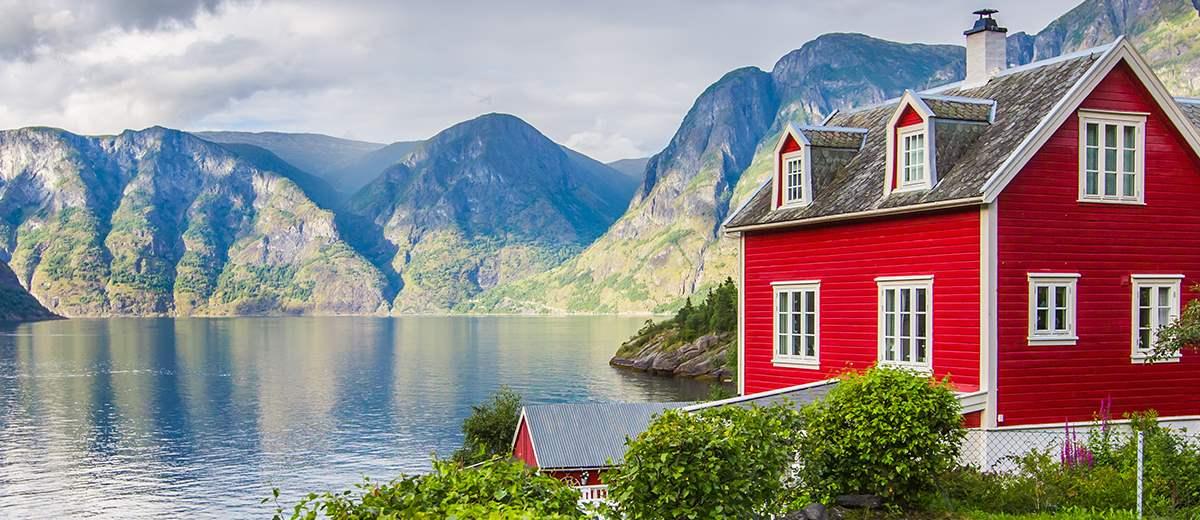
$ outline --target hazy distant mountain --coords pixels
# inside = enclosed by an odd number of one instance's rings
[[[338,138],[326,135],[309,133],[209,131],[191,133],[207,140],[219,143],[229,143],[253,145],[270,151],[295,167],[324,179],[337,189],[347,193],[352,192],[364,184],[351,182],[343,184],[340,176],[344,169],[361,160],[367,155],[385,148],[385,144]],[[374,171],[374,176],[381,172],[384,166]]]
[[[607,163],[606,165],[624,174],[639,183],[640,183],[644,175],[646,165],[650,161],[651,157],[645,157],[641,158],[636,158],[622,159]]]
[[[377,263],[386,265],[400,289],[394,303],[395,312],[435,312],[449,310],[479,291],[542,271],[573,255],[601,234],[625,209],[634,186],[628,178],[596,161],[557,145],[518,117],[502,114],[489,114],[453,126],[420,145],[402,162],[393,166],[352,198],[347,210],[379,230],[385,243],[371,253]]]
[[[157,127],[110,136],[89,137],[49,128],[30,128],[0,132],[0,255],[6,258],[22,285],[51,310],[68,316],[188,314],[304,313],[369,313],[387,309],[384,276],[342,240],[331,213],[314,204],[300,184],[311,184],[313,178],[288,178],[297,171],[267,165],[271,155],[239,153],[183,132]]]
[[[367,153],[335,169],[326,175],[328,179],[335,180],[341,191],[352,194],[378,177],[384,170],[393,165],[400,162],[416,149],[421,141],[404,141],[393,143]]]

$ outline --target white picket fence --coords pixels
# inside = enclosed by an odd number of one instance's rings
[[[587,486],[577,486],[576,489],[581,493],[580,502],[581,505],[597,505],[607,501],[608,493],[608,485],[589,485]]]

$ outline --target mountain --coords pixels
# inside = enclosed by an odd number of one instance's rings
[[[338,167],[327,174],[327,178],[337,183],[339,190],[348,193],[353,193],[369,183],[381,174],[384,170],[393,165],[400,162],[419,146],[420,141],[403,141],[390,144],[362,155]]]
[[[503,114],[489,114],[452,126],[417,147],[404,161],[394,165],[352,197],[347,206],[361,233],[376,233],[383,238],[368,252],[398,288],[393,312],[449,312],[480,291],[548,269],[573,255],[605,231],[625,209],[634,188],[633,182],[613,169],[556,144],[519,118]]]
[[[643,157],[641,158],[635,158],[623,159],[607,163],[607,166],[631,178],[640,183],[644,174],[646,166],[650,162],[650,157]]]
[[[1200,0],[1087,0],[1054,21],[1035,35],[1016,33],[1009,37],[1010,62],[1021,63],[1057,56],[1111,42],[1120,35],[1127,35],[1153,65],[1166,86],[1176,95],[1200,95],[1200,9]]]
[[[480,308],[513,312],[641,312],[665,310],[691,294],[731,276],[735,250],[719,238],[719,224],[732,209],[737,194],[750,192],[740,184],[745,170],[768,163],[759,152],[789,119],[809,120],[835,108],[880,101],[903,92],[904,88],[930,86],[962,76],[964,53],[961,47],[905,44],[884,41],[857,34],[828,34],[808,43],[779,60],[770,73],[751,67],[734,70],[706,89],[695,102],[666,148],[649,160],[642,183],[629,208],[611,229],[577,257],[548,272],[483,294],[478,303]]]
[[[187,133],[156,127],[112,136],[89,137],[49,128],[28,128],[0,132],[0,252],[23,285],[48,308],[65,316],[302,313],[371,313],[387,309],[387,280],[364,258],[341,238],[332,213],[315,204],[302,186],[312,178],[288,178],[298,171],[263,166],[272,156],[259,154],[258,161]]]
[[[11,322],[35,321],[60,318],[47,309],[21,285],[19,281],[7,264],[0,262],[0,321]]]
[[[351,140],[310,133],[207,131],[191,133],[214,143],[251,145],[267,150],[298,169],[318,176],[343,193],[352,193],[393,162],[388,162],[377,167],[370,165],[372,169],[364,180],[361,173],[352,167],[367,156],[393,145]]]
[[[478,298],[478,308],[517,312],[642,312],[667,310],[678,306],[684,297],[704,290],[736,272],[736,244],[718,235],[721,221],[771,175],[770,152],[785,122],[816,122],[835,109],[873,104],[901,94],[905,88],[923,89],[962,78],[965,54],[960,46],[893,43],[857,34],[827,34],[780,58],[769,74],[754,68],[733,70],[699,96],[666,149],[653,157],[646,168],[644,182],[628,212],[597,242],[558,268],[488,292]],[[1018,65],[1106,43],[1123,34],[1131,38],[1177,95],[1194,95],[1200,91],[1200,33],[1199,0],[1087,0],[1036,34],[1016,33],[1009,36],[1009,62]]]

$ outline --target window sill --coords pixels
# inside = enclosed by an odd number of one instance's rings
[[[931,366],[923,364],[917,364],[896,362],[880,361],[877,363],[881,367],[906,370],[921,375],[932,375],[933,372]]]
[[[794,368],[815,370],[820,368],[819,360],[797,359],[776,358],[772,360],[773,366],[783,368]]]
[[[890,192],[893,194],[896,194],[918,192],[928,191],[928,190],[932,189],[932,185],[922,184],[923,185],[912,186],[898,187]]]
[[[1078,342],[1078,336],[1058,336],[1056,337],[1027,337],[1029,347],[1030,346],[1075,346]]]
[[[776,208],[777,210],[792,209],[801,208],[806,207],[810,205],[810,201],[789,201],[781,204]]]
[[[1083,204],[1109,204],[1118,205],[1141,206],[1146,206],[1147,204],[1141,200],[1113,200],[1105,199],[1083,198],[1079,198],[1076,202]]]
[[[1130,361],[1134,364],[1154,364],[1173,363],[1177,363],[1181,361],[1182,356],[1178,354],[1157,359],[1153,359],[1149,356],[1144,354],[1133,354]]]

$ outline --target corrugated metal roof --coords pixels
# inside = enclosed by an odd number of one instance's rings
[[[601,468],[622,463],[626,448],[626,437],[632,438],[644,431],[653,417],[665,410],[681,408],[691,403],[576,403],[574,404],[536,405],[524,407],[523,413],[531,435],[539,467],[545,469]]]
[[[837,380],[833,379],[811,383],[716,401],[696,404],[684,408],[685,411],[693,412],[715,407],[732,405],[746,407],[754,406],[767,407],[777,404],[784,403],[790,404],[793,408],[798,409],[823,398],[837,385]]]

